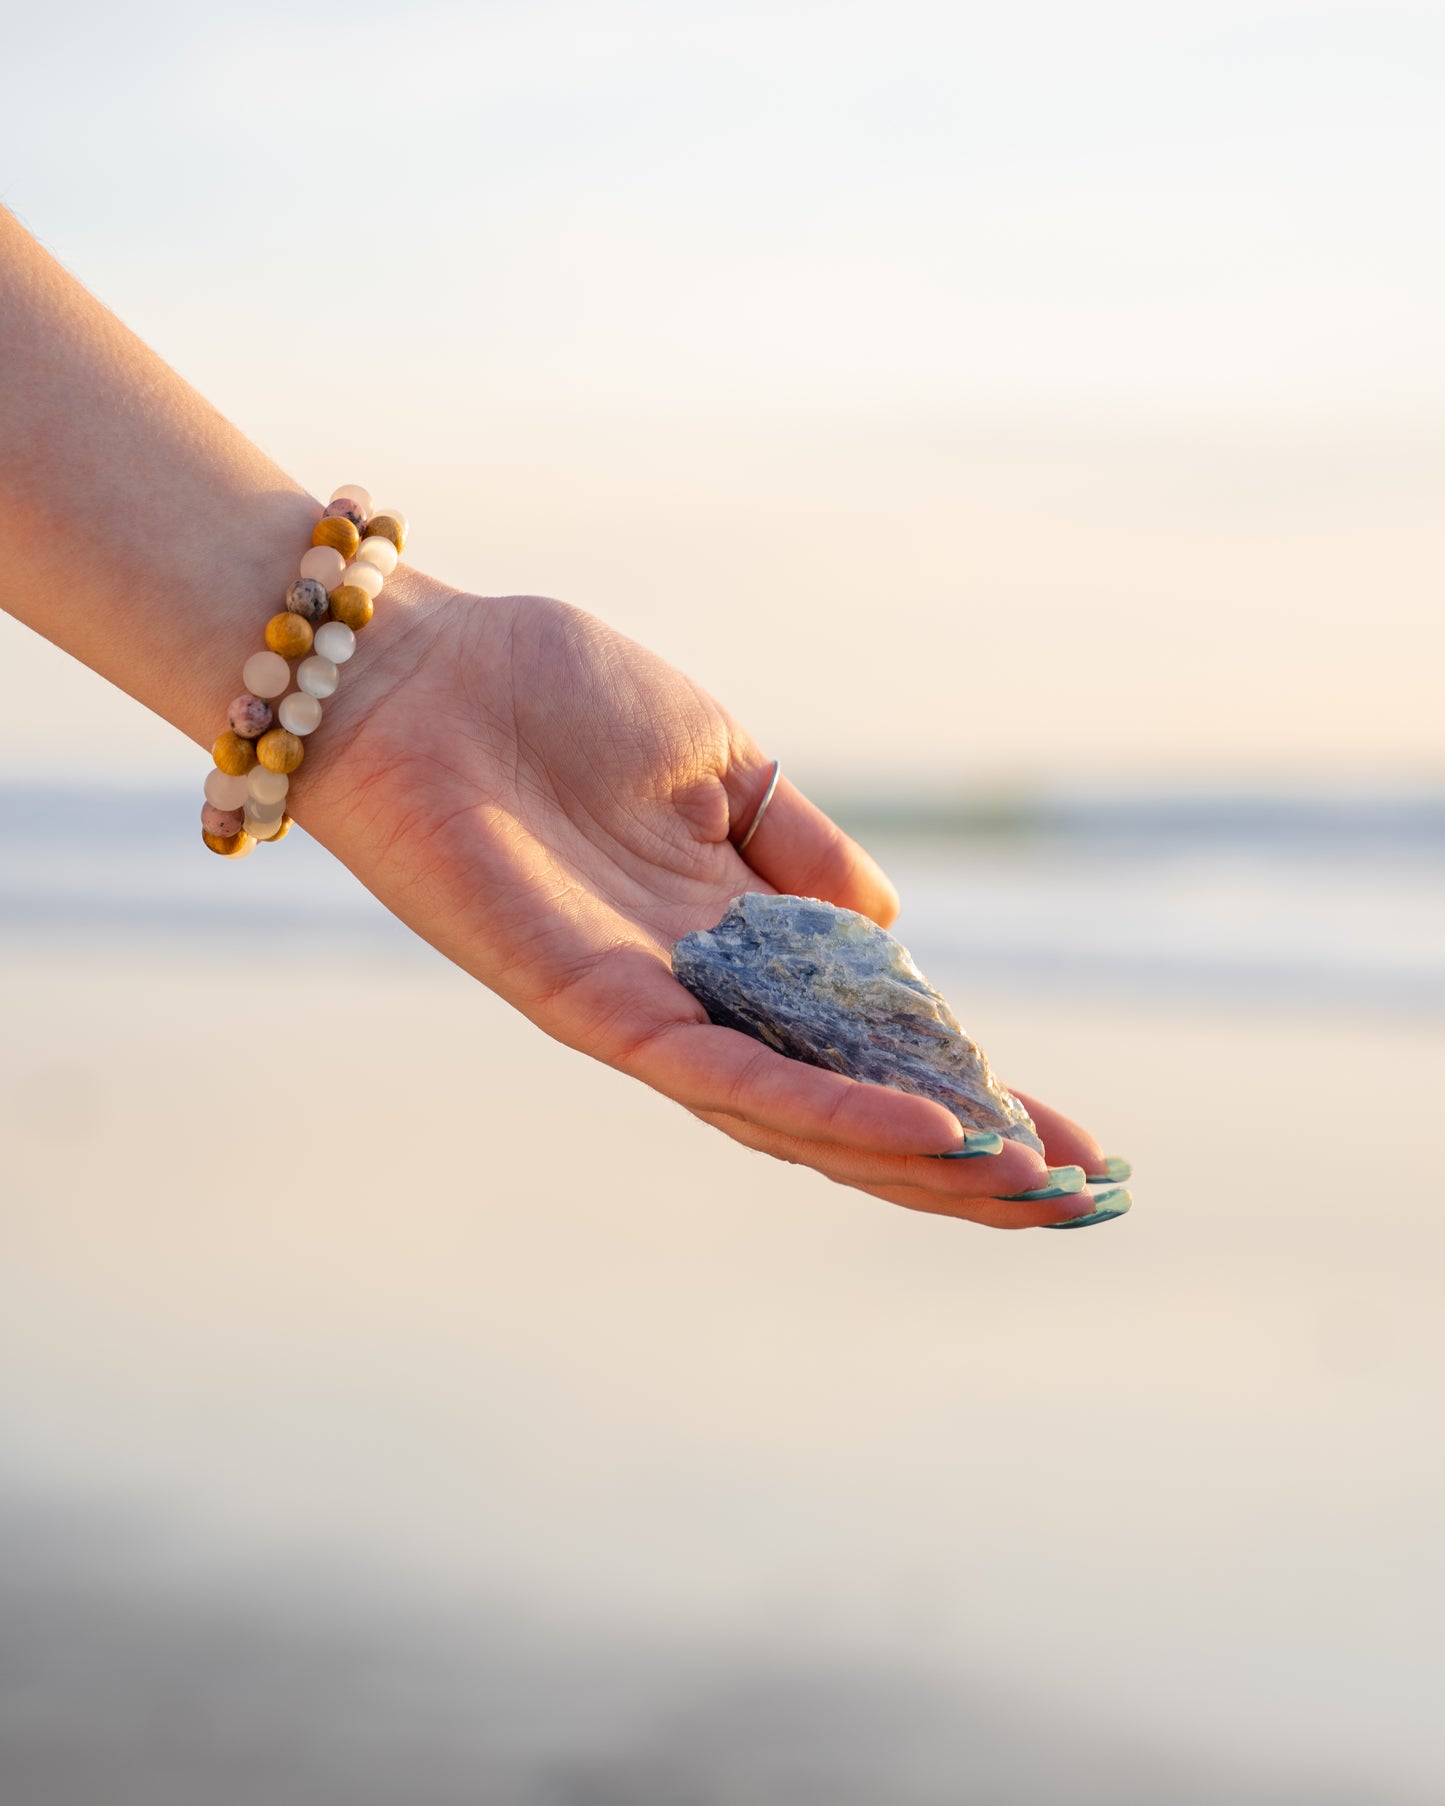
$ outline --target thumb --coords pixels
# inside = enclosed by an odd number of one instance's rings
[[[781,773],[773,794],[741,857],[760,877],[779,892],[815,897],[861,913],[886,928],[897,918],[900,898],[893,885],[873,858]],[[772,778],[772,763],[752,755],[730,768],[726,778],[730,819],[729,836],[735,845],[747,835]]]

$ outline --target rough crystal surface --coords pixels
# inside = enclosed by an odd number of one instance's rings
[[[712,1021],[745,1032],[788,1056],[862,1080],[925,1096],[949,1109],[966,1129],[989,1129],[1042,1151],[1042,1144],[1023,1105],[996,1080],[983,1053],[963,1031],[946,1002],[921,974],[907,950],[867,917],[817,899],[749,893],[734,900],[716,927],[691,933],[676,944],[671,965],[678,980],[702,1002]]]

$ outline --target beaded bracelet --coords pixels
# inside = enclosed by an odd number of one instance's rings
[[[338,688],[340,666],[353,656],[357,633],[372,619],[374,600],[397,564],[410,528],[404,512],[390,508],[374,511],[368,491],[351,484],[334,491],[285,597],[285,609],[267,621],[264,649],[252,654],[243,667],[244,690],[228,707],[228,727],[213,744],[214,768],[206,780],[201,835],[207,848],[226,858],[248,855],[258,840],[282,840],[293,823],[284,809],[291,776],[303,761],[305,738],[321,723],[323,702]]]

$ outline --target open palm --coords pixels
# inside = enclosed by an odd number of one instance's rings
[[[744,859],[731,844],[749,824],[766,787],[771,761],[715,700],[655,655],[580,610],[542,598],[457,597],[413,612],[348,697],[353,713],[331,720],[326,765],[297,800],[298,816],[401,920],[554,1037],[658,1089],[741,1142],[900,1204],[1014,1228],[1058,1220],[1060,1205],[1009,1201],[1007,1194],[1047,1183],[1039,1155],[1012,1142],[996,1157],[956,1163],[933,1157],[960,1144],[958,1124],[939,1104],[807,1066],[708,1020],[702,1006],[670,976],[670,948],[686,932],[715,924],[732,898],[748,890],[818,896],[889,925],[898,909],[897,893],[870,857],[783,778]],[[1100,1151],[1089,1135],[1028,1098],[1052,1162],[1098,1166]]]

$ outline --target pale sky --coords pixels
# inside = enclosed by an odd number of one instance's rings
[[[558,593],[654,646],[717,693],[802,782],[938,785],[1441,777],[1445,255],[1437,222],[1445,149],[1445,17],[1435,5],[1327,4],[706,4],[693,0],[335,8],[306,1],[205,14],[183,6],[52,5],[8,23],[0,95],[0,199],[162,355],[315,492],[355,479],[411,511],[415,562],[479,591]],[[204,755],[10,622],[0,622],[0,754],[8,768],[186,780]]]

